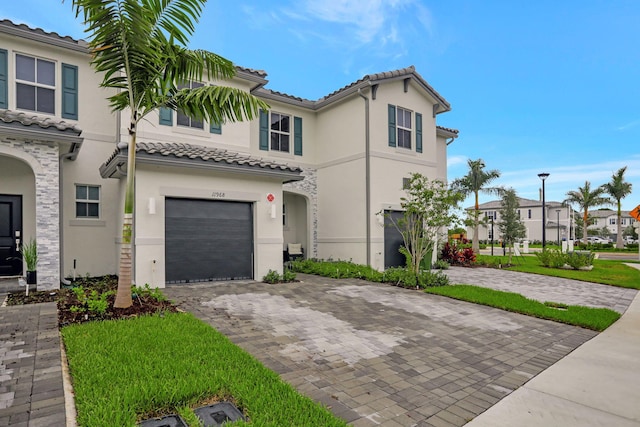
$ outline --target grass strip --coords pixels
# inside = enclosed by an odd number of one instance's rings
[[[218,399],[231,399],[250,419],[251,423],[237,422],[232,425],[273,426],[346,426],[346,422],[334,416],[325,408],[299,393],[276,374],[213,328],[188,313],[168,313],[163,315],[145,316],[128,320],[95,322],[65,327],[61,331],[66,349],[75,392],[79,426],[133,426],[140,420],[155,415],[183,412],[184,408]]]
[[[523,256],[517,257],[513,256],[512,263],[516,265],[507,268],[508,270],[570,279],[634,289],[640,289],[640,270],[623,264],[629,261],[605,260],[596,259],[593,263],[593,269],[588,271],[582,270],[571,270],[556,268],[550,268],[542,266],[539,260],[534,256]],[[497,265],[500,261],[504,265],[508,260],[508,256],[503,256],[477,255],[477,263],[492,265]]]
[[[578,326],[597,331],[602,331],[615,322],[621,316],[618,312],[605,308],[595,308],[571,305],[561,309],[548,306],[541,302],[527,298],[517,293],[506,292],[470,285],[452,285],[448,286],[426,288],[425,292],[502,309],[504,310]]]

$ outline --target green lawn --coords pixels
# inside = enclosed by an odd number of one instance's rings
[[[347,426],[344,421],[334,416],[326,409],[300,394],[277,375],[214,329],[189,314],[180,313],[146,316],[128,320],[93,322],[65,327],[61,331],[66,348],[75,394],[79,426],[133,426],[139,421],[152,415],[180,412],[194,418],[189,408],[206,401],[230,398],[248,416],[252,426]],[[248,425],[242,421],[233,425]]]
[[[469,285],[452,285],[447,286],[427,288],[425,292],[498,308],[509,311],[561,322],[598,331],[604,330],[619,318],[620,314],[612,310],[604,308],[594,308],[578,306],[566,306],[562,304],[544,303],[526,298],[520,294],[495,290]],[[563,309],[553,308],[553,306],[566,307]]]
[[[640,270],[625,265],[623,261],[594,259],[593,269],[589,271],[559,269],[543,267],[536,256],[530,256],[512,257],[512,263],[517,265],[507,268],[510,270],[578,280],[634,289],[640,289]],[[496,263],[497,258],[503,263],[508,262],[508,257],[503,256],[477,255],[478,262]]]

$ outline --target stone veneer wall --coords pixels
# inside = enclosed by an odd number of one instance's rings
[[[311,216],[311,235],[312,241],[310,245],[311,247],[310,256],[316,258],[318,254],[317,229],[318,217],[317,194],[317,170],[310,168],[302,168],[302,172],[301,175],[305,177],[303,180],[284,184],[283,188],[286,192],[289,189],[293,189],[307,196],[310,202]]]
[[[14,149],[28,154],[37,160],[41,167],[42,172],[34,171],[35,178],[36,206],[35,218],[36,222],[36,239],[39,257],[37,272],[38,290],[58,289],[60,285],[60,226],[59,217],[60,213],[59,186],[59,149],[57,144],[4,140],[2,144],[7,144]],[[31,212],[23,212],[23,217],[34,214]]]

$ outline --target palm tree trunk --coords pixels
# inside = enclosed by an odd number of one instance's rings
[[[588,232],[587,234],[588,220],[588,212],[586,208],[585,209],[583,215],[583,240],[584,244],[587,244],[587,238]]]
[[[479,253],[479,235],[478,237],[479,229],[479,195],[478,191],[475,191],[474,219],[473,227],[474,233],[472,244],[472,249],[475,254]]]
[[[126,308],[132,306],[132,298],[131,294],[133,254],[132,247],[133,223],[133,218],[135,198],[135,178],[136,132],[135,113],[133,113],[130,128],[130,139],[128,149],[128,159],[126,183],[124,212],[122,234],[122,241],[120,253],[120,260],[118,285],[114,307],[117,308]]]
[[[621,249],[624,247],[621,230],[621,203],[619,199],[618,201],[617,218],[617,231],[616,244],[616,248]]]

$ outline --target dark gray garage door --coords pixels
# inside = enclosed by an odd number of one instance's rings
[[[392,224],[391,219],[392,218],[396,221],[403,217],[404,213],[400,211],[385,210],[384,231],[384,260],[385,268],[405,266],[406,262],[405,257],[399,252],[399,248],[403,245],[403,240],[402,236],[396,227]]]
[[[166,279],[167,283],[175,283],[220,280],[253,279],[253,234],[252,203],[182,199],[167,198],[165,202],[165,233]]]

